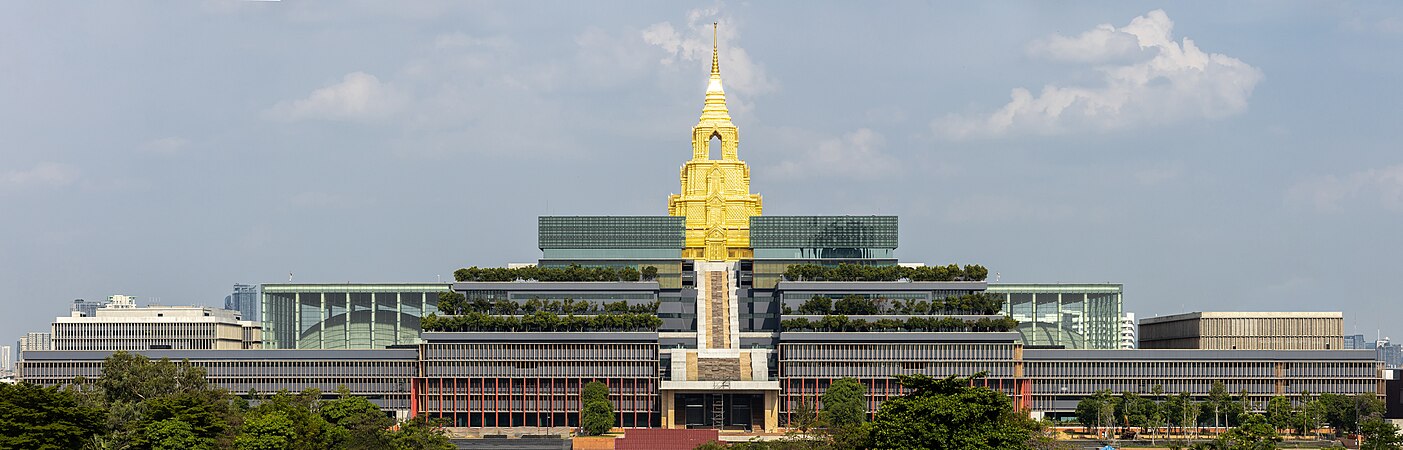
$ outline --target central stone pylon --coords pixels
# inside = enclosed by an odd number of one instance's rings
[[[692,133],[693,157],[682,166],[680,175],[681,193],[669,196],[669,215],[685,217],[685,246],[682,253],[682,258],[712,261],[733,261],[752,258],[749,239],[749,218],[762,213],[762,200],[760,195],[750,193],[750,172],[747,163],[738,159],[738,129],[732,122],[726,105],[719,67],[719,57],[714,38],[712,67],[701,118]],[[712,140],[719,141],[720,159],[711,159],[710,150]]]

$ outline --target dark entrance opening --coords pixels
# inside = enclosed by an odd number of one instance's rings
[[[676,393],[677,416],[682,417],[686,428],[696,428],[738,430],[750,431],[758,426],[763,428],[763,394],[697,393]]]

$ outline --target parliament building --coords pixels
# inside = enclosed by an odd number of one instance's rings
[[[462,270],[456,283],[365,285],[265,284],[261,290],[263,350],[144,350],[137,353],[180,360],[208,368],[211,380],[240,394],[315,387],[330,393],[342,385],[401,416],[427,414],[467,428],[577,427],[581,386],[594,380],[607,383],[622,428],[709,428],[774,432],[784,428],[801,401],[822,409],[821,398],[831,381],[850,376],[866,385],[871,414],[887,399],[904,393],[894,375],[965,376],[984,373],[973,382],[1007,393],[1018,407],[1040,417],[1071,418],[1078,400],[1104,389],[1123,392],[1207,395],[1214,382],[1223,382],[1230,393],[1247,392],[1259,406],[1276,395],[1381,393],[1380,367],[1372,350],[1116,350],[1116,333],[1121,310],[1120,285],[1045,286],[1019,285],[993,290],[980,266],[926,266],[897,261],[898,217],[877,215],[823,216],[765,216],[761,195],[750,191],[751,171],[740,157],[740,133],[729,114],[715,49],[702,111],[690,134],[691,153],[680,169],[680,192],[667,198],[666,216],[551,216],[538,218],[539,273],[599,270],[632,275],[609,280],[482,276],[491,273],[536,273],[509,269]],[[101,361],[110,351],[25,351],[19,377],[33,383],[56,384],[101,376]],[[472,313],[478,322],[452,322],[467,313],[439,304],[445,293],[458,293],[470,304],[493,306]],[[610,318],[641,314],[657,317],[641,327]],[[570,326],[544,322],[543,310],[569,317]]]

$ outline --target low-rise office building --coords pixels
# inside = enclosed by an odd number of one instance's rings
[[[139,308],[132,297],[118,295],[112,297],[110,303],[95,310],[95,315],[90,317],[75,311],[68,317],[58,317],[51,325],[51,349],[56,350],[126,350],[171,349],[212,350],[261,348],[261,326],[254,322],[242,320],[237,311],[198,306],[171,306],[153,305]]]
[[[1139,348],[1146,349],[1262,350],[1336,350],[1345,348],[1343,336],[1343,315],[1339,312],[1192,312],[1183,314],[1141,319],[1139,323]]]
[[[266,395],[283,390],[298,392],[308,389],[319,389],[324,398],[336,398],[338,389],[345,387],[354,395],[364,397],[384,410],[397,412],[402,419],[411,409],[411,383],[420,371],[419,351],[412,348],[399,349],[350,350],[141,350],[128,352],[156,359],[169,359],[205,369],[211,383],[239,396]],[[47,386],[71,383],[77,376],[92,380],[101,377],[103,360],[116,352],[110,351],[55,351],[25,351],[18,370],[18,378],[26,382]]]

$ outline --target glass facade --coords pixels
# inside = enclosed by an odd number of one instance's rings
[[[543,252],[543,259],[679,259],[685,242],[684,218],[669,216],[540,216],[538,220],[538,246]]]
[[[437,311],[438,294],[450,290],[449,284],[264,284],[261,304],[264,332],[264,349],[368,349],[419,343],[420,317]]]
[[[782,259],[891,258],[898,241],[898,220],[896,216],[752,216],[750,220],[750,241],[757,259]]]
[[[1070,349],[1119,349],[1118,330],[1122,304],[1122,284],[998,284],[990,283],[986,292],[1003,297],[1003,311],[1020,322],[1019,331],[1025,346],[1060,346]]]

